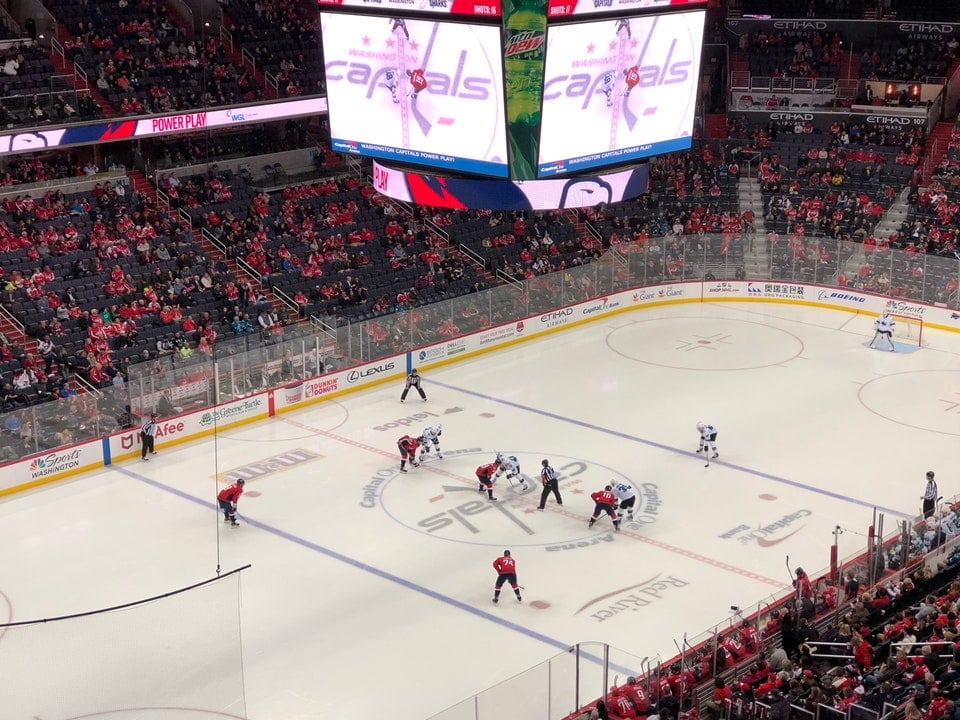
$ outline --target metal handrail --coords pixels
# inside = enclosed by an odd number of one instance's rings
[[[497,279],[520,290],[524,287],[522,283],[511,276],[498,267],[495,272]]]
[[[461,242],[457,246],[458,251],[465,255],[479,270],[484,271],[486,270],[486,260],[478,253]]]

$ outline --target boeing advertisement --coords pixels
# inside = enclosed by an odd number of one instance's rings
[[[507,178],[508,172],[500,27],[433,21],[321,12],[321,28],[332,144],[335,151],[433,167],[451,171]]]
[[[538,177],[547,177],[572,173],[690,148],[697,100],[705,11],[695,11],[661,15],[579,22],[548,27]]]

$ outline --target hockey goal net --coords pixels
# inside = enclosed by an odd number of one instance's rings
[[[890,313],[896,324],[893,335],[897,341],[919,346],[923,345],[923,322],[922,318],[892,313]]]

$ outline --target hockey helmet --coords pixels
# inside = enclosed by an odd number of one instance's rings
[[[696,425],[696,429],[701,432],[702,432],[705,426],[706,425],[702,422],[697,422]]]
[[[795,575],[800,576],[804,574],[804,572],[802,568],[801,567],[797,567],[795,571]]]
[[[609,485],[606,485],[604,489],[607,491],[611,491],[612,490],[612,486],[608,484]]]
[[[434,430],[436,435],[438,436],[442,435],[442,423],[438,423],[435,427]]]
[[[509,549],[505,549],[503,552],[504,557],[505,556],[509,556],[511,555],[511,551]]]
[[[506,463],[506,459],[503,452],[499,450],[496,454],[496,461],[501,464],[505,464]]]
[[[637,679],[635,676],[629,676],[627,679],[627,684],[632,684],[636,683]]]
[[[411,375],[418,375],[418,371],[416,368],[412,368],[410,372]]]
[[[242,486],[246,485],[245,484],[245,480],[243,478],[239,478],[237,481],[237,485]]]

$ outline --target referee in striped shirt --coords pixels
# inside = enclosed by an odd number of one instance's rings
[[[157,413],[151,413],[150,419],[141,426],[140,434],[141,448],[141,459],[148,462],[147,453],[156,454],[154,447]]]
[[[933,516],[938,498],[938,488],[935,479],[935,475],[933,471],[926,472],[927,483],[923,497],[922,513],[924,518],[929,518]]]
[[[548,459],[542,460],[541,480],[543,487],[540,499],[538,510],[544,510],[547,499],[550,493],[553,493],[558,505],[563,505],[558,486],[558,481],[555,471],[550,465]]]

